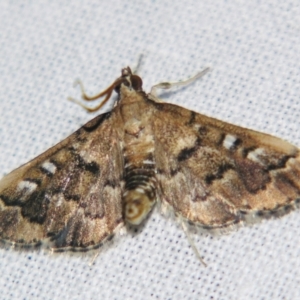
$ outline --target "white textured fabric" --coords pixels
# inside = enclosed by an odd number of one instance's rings
[[[72,89],[73,80],[80,77],[91,94],[106,87],[119,75],[122,67],[135,64],[140,53],[146,54],[140,74],[143,78],[146,92],[159,81],[184,79],[209,65],[213,69],[208,75],[188,87],[160,95],[165,100],[238,125],[273,134],[300,146],[300,29],[299,20],[300,10],[298,1],[209,1],[205,0],[139,1],[90,1],[11,1],[1,0],[0,8],[0,176],[5,174],[39,154],[71,133],[91,118],[83,109],[66,100],[67,96],[80,97],[79,89]],[[299,210],[283,218],[244,228],[229,235],[218,237],[202,234],[194,236],[195,242],[208,267],[203,267],[194,254],[180,226],[155,211],[144,227],[137,233],[124,236],[100,254],[93,266],[89,267],[90,257],[71,257],[67,255],[51,255],[41,252],[18,252],[11,250],[0,250],[0,299],[300,299],[300,215]]]

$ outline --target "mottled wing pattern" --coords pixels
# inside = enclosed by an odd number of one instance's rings
[[[156,103],[154,111],[153,124],[155,139],[155,157],[159,187],[159,195],[162,202],[171,206],[177,214],[193,224],[197,224],[207,229],[222,228],[245,221],[254,222],[262,217],[266,218],[283,215],[294,209],[300,202],[300,165],[299,150],[292,145],[282,140],[269,135],[242,128],[213,119],[171,104]]]
[[[69,137],[43,154],[9,174],[0,181],[0,238],[3,244],[12,244],[18,247],[25,248],[43,246],[47,248],[51,248],[55,251],[73,250],[83,251],[100,246],[103,241],[111,236],[115,230],[123,225],[122,214],[121,196],[122,160],[120,156],[119,144],[114,129],[114,113],[107,113],[99,116],[89,122]]]

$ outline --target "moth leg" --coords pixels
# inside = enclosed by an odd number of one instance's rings
[[[81,97],[86,101],[92,101],[100,98],[107,94],[111,93],[115,87],[116,86],[116,82],[114,82],[107,88],[99,93],[96,94],[92,96],[90,96],[86,94],[84,86],[81,80],[77,79],[74,83],[74,87],[78,86],[79,85],[81,92]]]
[[[206,267],[207,267],[207,265],[200,255],[200,254],[191,236],[189,231],[188,230],[184,221],[181,217],[180,219],[180,222],[183,230],[188,240],[188,241],[192,248],[196,256],[202,264]]]
[[[68,100],[73,102],[79,105],[89,112],[93,112],[98,110],[109,100],[114,89],[116,85],[116,81],[108,87],[108,88],[101,92],[92,96],[87,95],[83,84],[80,80],[76,80],[74,83],[74,87],[75,86],[79,85],[81,90],[81,96],[84,101],[93,101],[102,97],[105,96],[105,98],[96,106],[92,108],[85,105],[76,99],[72,97],[68,97]]]
[[[94,255],[89,264],[89,268],[90,267],[94,264],[100,253],[100,250],[98,250]]]
[[[176,87],[180,87],[188,85],[192,83],[206,74],[210,69],[211,68],[207,67],[206,68],[195,75],[187,79],[187,80],[175,82],[162,82],[158,84],[157,84],[152,87],[149,95],[156,99],[157,99],[157,90],[160,89],[170,89]]]

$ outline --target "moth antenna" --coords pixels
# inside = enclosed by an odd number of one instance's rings
[[[138,73],[140,70],[143,62],[144,56],[144,54],[142,53],[138,55],[137,63],[135,67],[134,66],[133,71],[132,73],[134,74],[138,74]]]

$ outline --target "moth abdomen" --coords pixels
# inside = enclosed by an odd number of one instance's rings
[[[155,202],[156,195],[155,190],[156,189],[155,185],[156,181],[154,175],[154,168],[150,169],[135,169],[131,168],[130,172],[126,172],[125,181],[125,192],[123,193],[124,213],[126,221],[131,224],[136,225],[140,224],[144,220],[151,210]]]

